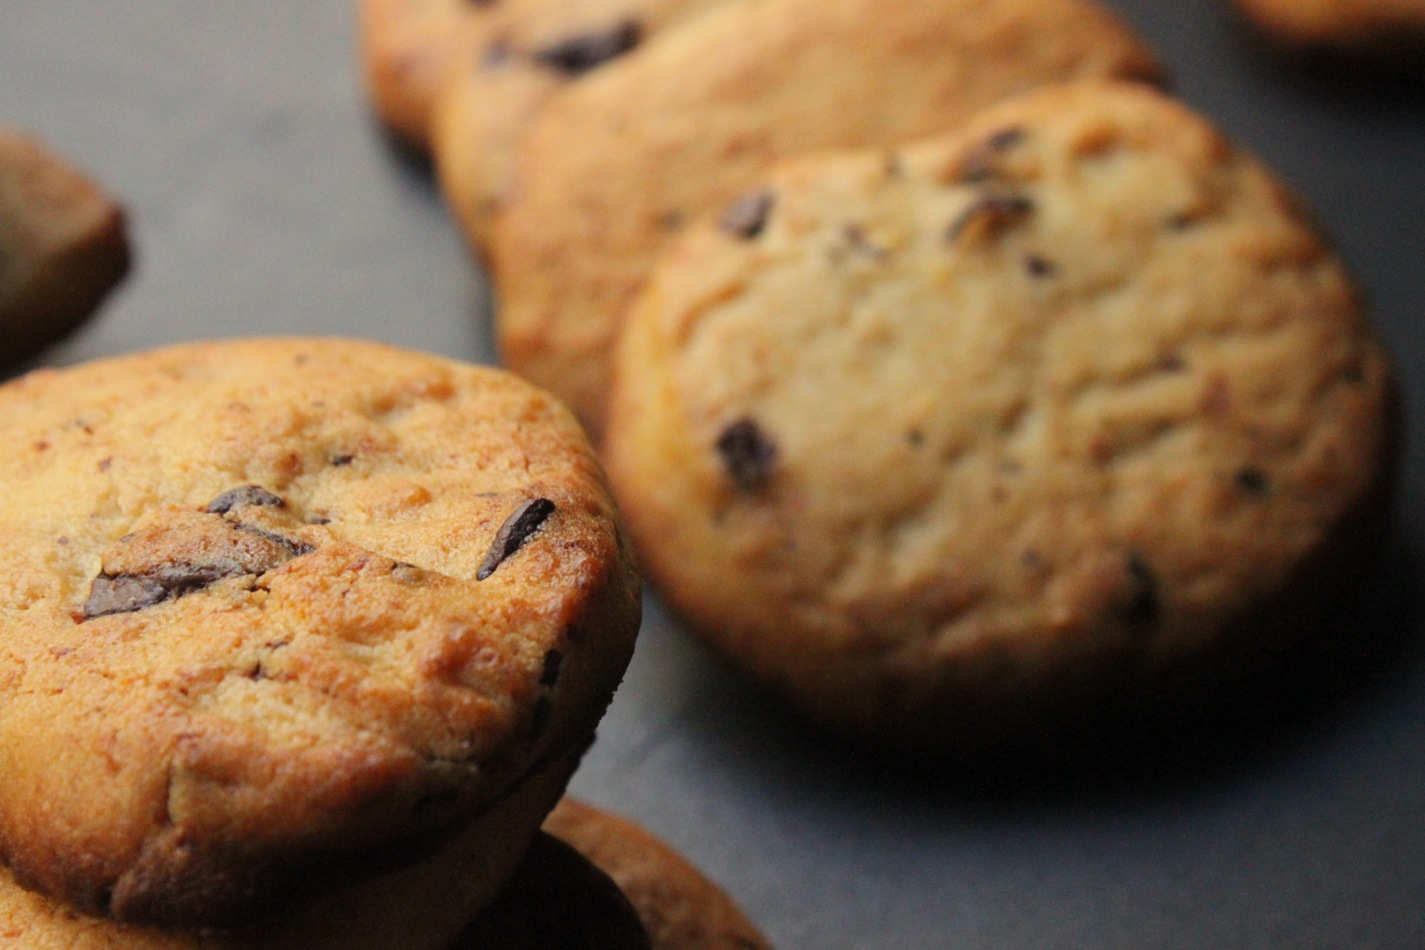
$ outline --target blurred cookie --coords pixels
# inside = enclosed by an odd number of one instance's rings
[[[498,304],[497,327],[502,356],[510,367],[561,396],[597,431],[606,399],[609,354],[623,311],[667,240],[688,219],[739,194],[779,158],[816,149],[895,142],[948,129],[975,108],[1026,87],[1075,76],[1157,76],[1153,56],[1115,17],[1092,3],[1075,0],[769,0],[721,6],[569,87],[543,108],[518,153],[518,175],[494,229],[491,258]]]
[[[1071,730],[1127,703],[1147,709],[1218,685],[1234,664],[1309,629],[1322,598],[1348,585],[1378,534],[1393,445],[1392,373],[1343,268],[1270,173],[1183,106],[1139,85],[1085,82],[1040,90],[987,109],[956,133],[899,152],[882,150],[792,163],[694,228],[673,248],[630,312],[618,359],[605,459],[642,564],[663,593],[712,644],[825,722],[914,750],[953,751]]]
[[[96,183],[38,142],[0,127],[0,331],[6,340],[0,365],[11,368],[71,332],[87,318],[128,270],[129,256],[122,212]]]
[[[636,910],[651,939],[651,950],[770,950],[770,944],[721,888],[714,884],[672,848],[636,824],[566,796],[546,819],[544,830],[571,845],[612,878]]]
[[[1300,49],[1331,50],[1362,53],[1425,53],[1425,0],[1237,0],[1238,7],[1260,31],[1285,47]]]
[[[462,57],[471,56],[484,45],[491,21],[502,0],[359,0],[359,45],[364,84],[369,102],[388,129],[408,145],[421,151],[428,148],[435,97],[446,77]]]
[[[442,87],[433,112],[432,143],[443,194],[462,226],[472,248],[483,251],[489,239],[491,219],[514,180],[518,146],[546,101],[569,83],[643,45],[661,31],[706,10],[734,0],[525,0],[504,5],[505,14],[490,31],[483,52],[463,56]]]
[[[602,476],[577,424],[552,398],[502,372],[355,340],[274,339],[190,345],[28,375],[0,389],[0,430],[14,448],[0,464],[6,495],[0,503],[0,705],[0,850],[21,881],[89,912],[166,925],[227,925],[368,870],[373,862],[409,863],[500,801],[526,842],[572,772],[630,656],[638,620],[637,582],[624,557]],[[457,886],[460,923],[500,883],[519,852],[507,849],[509,861]]]

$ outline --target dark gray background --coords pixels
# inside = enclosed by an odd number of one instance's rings
[[[1103,780],[1092,774],[988,790],[875,762],[816,737],[742,683],[651,602],[638,655],[574,790],[644,822],[727,886],[782,950],[857,948],[1425,948],[1425,667],[1416,648],[1424,521],[1421,420],[1411,413],[1397,532],[1384,568],[1343,623],[1364,652],[1386,656],[1350,673],[1351,689],[1234,736],[1123,756]],[[392,149],[371,122],[358,92],[352,0],[219,3],[214,0],[0,0],[0,121],[35,131],[90,170],[127,202],[138,255],[135,271],[96,321],[45,359],[58,364],[182,339],[296,332],[374,337],[481,362],[492,358],[484,289],[421,166]],[[1425,272],[1425,77],[1349,82],[1344,73],[1310,73],[1266,55],[1218,0],[1120,0],[1114,5],[1160,48],[1179,93],[1269,162],[1305,196],[1371,296],[1380,328],[1401,364],[1408,406],[1421,406]],[[1385,638],[1405,647],[1387,652],[1366,647]]]

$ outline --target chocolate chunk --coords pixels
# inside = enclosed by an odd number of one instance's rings
[[[1251,467],[1246,467],[1239,470],[1235,476],[1235,482],[1243,490],[1249,494],[1255,496],[1265,495],[1269,488],[1269,481],[1267,475],[1259,469]]]
[[[563,656],[560,651],[551,649],[545,654],[543,667],[539,681],[540,685],[551,686],[557,682],[561,668]]]
[[[946,231],[946,240],[953,243],[965,238],[983,237],[987,238],[997,236],[1008,228],[1021,222],[1032,213],[1034,206],[1031,200],[1023,196],[988,193],[978,198],[953,221]]]
[[[206,511],[210,513],[223,514],[237,508],[252,506],[284,507],[286,503],[284,499],[257,485],[246,485],[225,492],[216,497],[208,504]]]
[[[355,455],[343,453],[333,456],[330,460],[331,465],[337,467],[342,467],[350,465],[354,461]]]
[[[1026,256],[1024,261],[1027,272],[1032,276],[1038,278],[1044,278],[1052,276],[1057,273],[1058,268],[1056,264],[1038,255],[1031,254]]]
[[[770,478],[777,456],[776,446],[766,436],[752,419],[744,417],[732,423],[725,429],[716,442],[716,448],[732,481],[742,491],[749,492],[759,488]]]
[[[153,606],[169,598],[172,594],[157,579],[145,576],[124,574],[109,576],[101,574],[93,580],[89,594],[82,611],[84,620],[119,613],[132,612]]]
[[[510,515],[498,531],[489,551],[477,572],[476,580],[483,580],[489,577],[504,561],[517,552],[530,536],[535,533],[556,508],[550,499],[538,498],[524,502]]]
[[[310,553],[314,550],[313,546],[305,542],[261,529],[251,525],[237,524],[234,528],[239,531],[259,537],[280,547],[292,558],[303,556]]]
[[[1140,554],[1133,553],[1128,556],[1127,565],[1130,581],[1130,594],[1127,604],[1127,614],[1129,621],[1135,624],[1146,624],[1154,622],[1159,618],[1161,611],[1161,604],[1158,579],[1155,573]]]
[[[636,20],[625,20],[605,30],[575,35],[533,52],[533,58],[541,64],[571,75],[579,75],[595,68],[634,49],[642,39],[642,28]]]
[[[745,239],[755,238],[763,231],[774,204],[774,195],[771,191],[763,190],[744,195],[727,206],[719,221],[719,225],[722,230],[737,237]]]
[[[995,177],[998,173],[997,163],[1000,156],[1025,138],[1024,130],[1015,126],[996,132],[967,153],[960,165],[960,180],[967,182],[983,181]]]

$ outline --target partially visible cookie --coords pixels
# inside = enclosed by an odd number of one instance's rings
[[[440,185],[472,248],[482,252],[488,242],[492,218],[512,185],[519,144],[548,99],[570,83],[651,41],[655,35],[706,10],[735,0],[525,0],[504,5],[505,14],[487,34],[485,49],[462,55],[436,98],[431,135]]]
[[[544,824],[544,830],[570,844],[614,880],[637,911],[651,939],[651,950],[770,950],[769,942],[721,888],[714,884],[671,847],[636,824],[567,796],[551,813]]]
[[[1361,53],[1380,52],[1425,52],[1425,0],[1237,0],[1237,5],[1259,30],[1283,46],[1303,50],[1335,50]]]
[[[1150,53],[1119,20],[1094,3],[1078,0],[766,0],[716,8],[564,90],[541,111],[518,154],[518,177],[496,222],[491,250],[500,349],[507,365],[565,399],[597,434],[606,398],[609,354],[623,311],[670,235],[692,217],[741,193],[779,158],[818,149],[895,142],[948,129],[974,109],[1023,88],[1076,76],[1155,77],[1158,69]]]
[[[577,762],[629,659],[638,622],[637,580],[625,557],[601,472],[576,422],[553,398],[502,372],[371,343],[337,340],[275,339],[189,345],[28,375],[0,388],[0,433],[12,448],[0,463],[0,706],[0,853],[22,881],[86,912],[169,926],[230,926],[370,871],[373,863],[410,864],[499,802],[527,842]],[[462,924],[511,869],[518,852],[459,887],[455,921]]]
[[[122,212],[97,184],[40,143],[0,127],[0,334],[6,340],[0,354],[0,366],[14,366],[71,332],[88,317],[128,270],[129,254]]]
[[[1142,708],[1214,689],[1246,661],[1310,630],[1323,598],[1348,586],[1377,540],[1393,458],[1393,374],[1343,267],[1273,176],[1185,107],[1142,86],[1090,82],[1043,89],[987,109],[957,132],[903,151],[881,150],[793,163],[700,223],[673,248],[628,315],[604,455],[642,564],[666,598],[727,655],[826,723],[915,751],[957,752],[1073,730],[1110,710]]]
[[[359,0],[359,42],[364,84],[369,102],[388,129],[409,146],[423,151],[428,147],[435,98],[447,74],[461,57],[471,55],[482,46],[497,8],[506,0]]]

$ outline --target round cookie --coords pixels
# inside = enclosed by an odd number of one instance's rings
[[[1357,53],[1390,52],[1418,57],[1425,49],[1425,0],[1237,0],[1237,6],[1259,30],[1283,46],[1298,49],[1332,49]]]
[[[652,950],[771,950],[768,941],[722,889],[714,884],[671,847],[636,824],[570,797],[563,798],[544,823],[544,830],[571,845],[612,878],[636,910],[650,938]]]
[[[642,565],[669,601],[719,649],[825,722],[905,748],[951,753],[1072,731],[1123,708],[1164,710],[1311,625],[1320,599],[1348,585],[1378,532],[1394,449],[1391,369],[1341,265],[1270,173],[1180,104],[1134,84],[1084,82],[1029,93],[986,110],[954,133],[899,152],[862,152],[791,164],[693,230],[673,248],[628,315],[604,455]]]
[[[492,220],[516,176],[515,162],[519,145],[545,103],[568,84],[652,40],[653,36],[710,8],[731,0],[525,0],[502,7],[505,14],[488,33],[484,51],[462,56],[441,88],[432,111],[431,140],[442,192],[461,225],[472,249],[482,253],[489,241]]]
[[[895,142],[944,130],[978,107],[1026,87],[1076,76],[1156,77],[1158,68],[1146,48],[1112,15],[1087,0],[768,0],[716,8],[552,97],[519,149],[517,179],[495,223],[490,258],[498,304],[497,328],[502,357],[511,368],[562,397],[595,432],[601,427],[612,344],[624,309],[672,233],[687,219],[742,192],[778,158],[818,149]]]
[[[527,841],[576,764],[630,657],[639,614],[637,580],[625,558],[603,477],[576,422],[551,397],[499,371],[357,341],[276,339],[188,345],[60,370],[40,370],[0,388],[0,429],[13,447],[0,465],[6,492],[0,503],[0,853],[23,882],[89,912],[170,926],[233,924],[385,864],[409,864],[498,803]],[[448,911],[462,924],[513,866],[519,842],[505,863],[458,887],[468,905]]]
[[[6,340],[0,365],[11,368],[71,332],[87,318],[128,270],[129,254],[122,212],[97,184],[39,142],[0,127],[0,331]]]

